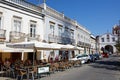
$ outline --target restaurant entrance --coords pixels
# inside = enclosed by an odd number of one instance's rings
[[[19,59],[21,60],[21,57],[22,53],[20,52],[13,52],[12,54],[11,52],[11,57],[10,57],[13,62],[14,62]]]
[[[32,60],[31,61],[33,60],[33,56],[34,56],[35,61],[36,59],[36,53],[33,52],[29,52],[28,55],[28,60]],[[35,55],[33,55],[33,54],[34,54]]]

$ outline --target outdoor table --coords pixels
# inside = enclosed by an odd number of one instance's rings
[[[48,73],[49,72],[49,66],[50,66],[50,64],[46,64],[46,65],[34,65],[34,66],[26,66],[24,67],[27,70],[27,80],[29,80],[30,77],[29,75],[31,73],[31,71],[33,71],[33,69],[34,67],[37,67],[37,74],[39,74],[39,75],[43,73]],[[45,71],[42,71],[41,69],[44,69]],[[41,71],[39,71],[40,69]],[[33,75],[35,74],[33,73]],[[32,70],[31,70],[32,69]]]
[[[6,72],[4,71],[0,71],[0,74],[4,74]],[[1,79],[0,78],[0,80],[1,80]]]

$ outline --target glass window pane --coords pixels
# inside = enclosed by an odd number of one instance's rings
[[[36,24],[35,23],[31,23],[30,26],[30,37],[35,37],[36,33]]]
[[[18,20],[14,20],[14,25],[13,30],[17,32],[21,32],[21,21]]]

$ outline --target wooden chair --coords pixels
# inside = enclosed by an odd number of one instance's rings
[[[37,66],[34,66],[31,71],[30,70],[28,74],[31,75],[32,75],[32,80],[34,80],[35,76],[37,76]]]
[[[20,76],[20,80],[23,80],[23,76],[26,75],[27,75],[27,70],[23,69],[16,69],[17,73],[17,80],[18,80]]]

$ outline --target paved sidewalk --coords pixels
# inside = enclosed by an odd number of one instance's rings
[[[82,66],[78,66],[80,67],[75,67],[68,69],[67,69],[64,71],[60,71],[52,73],[51,73],[50,77],[49,75],[42,75],[42,78],[36,79],[33,80],[45,80],[47,79],[48,80],[52,80],[50,79],[55,77],[55,76],[59,78],[59,75],[61,75],[71,72],[75,70],[80,70],[78,69],[82,68]],[[16,80],[16,79],[4,77],[0,77],[0,80]],[[27,79],[23,79],[23,80],[27,80]],[[85,66],[85,65],[86,64],[82,65]],[[30,80],[31,80],[33,79],[29,79]],[[83,68],[84,68],[85,67],[83,67]]]
[[[103,77],[104,76],[105,79],[101,79],[101,77],[97,76],[96,79],[93,80],[106,80],[106,76],[109,76],[109,77],[107,77],[107,80],[109,78],[110,80],[113,80],[113,78],[114,78],[114,80],[120,80],[120,77],[118,75],[120,75],[120,72],[119,72],[120,71],[120,60],[119,59],[120,59],[120,56],[117,55],[111,55],[111,57],[110,58],[104,58],[102,60],[99,61],[99,60],[96,63],[92,63],[92,64],[84,64],[81,67],[77,67],[77,68],[71,68],[71,69],[68,69],[64,71],[56,72],[54,74],[52,74],[50,76],[43,77],[38,79],[34,79],[34,80],[66,80],[66,79],[64,79],[62,77],[64,77],[66,75],[68,77],[67,75],[69,75],[70,78],[72,77],[70,76],[71,74],[78,72],[79,73],[74,75],[75,76],[79,74],[80,78],[83,78],[84,77],[83,74],[85,74],[89,76],[89,78],[92,78],[91,76],[93,76],[93,79],[95,77],[94,75],[98,75],[98,74],[101,75]],[[6,77],[0,77],[0,80],[16,80],[16,79],[6,78]],[[94,74],[92,73],[88,75],[89,72],[91,72],[91,71],[94,72]],[[95,68],[94,66],[99,66]],[[23,79],[23,80],[27,80],[27,79]],[[102,63],[99,63],[99,62],[102,62]],[[89,75],[91,75],[90,77]],[[98,77],[99,79],[97,79]],[[30,78],[29,80],[31,80]],[[75,79],[72,79],[75,80]],[[110,76],[110,75],[112,75]],[[114,78],[114,77],[116,77]],[[117,78],[115,79],[115,78]],[[76,80],[78,80],[76,79]],[[109,62],[109,63],[108,63]],[[98,63],[99,63],[99,64]],[[109,74],[108,74],[109,73]],[[70,79],[69,79],[70,80]],[[88,79],[89,80],[89,79]]]
[[[0,77],[0,80],[15,80],[10,78],[4,77]]]

